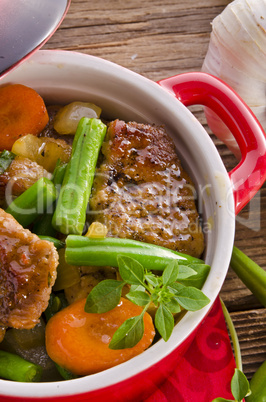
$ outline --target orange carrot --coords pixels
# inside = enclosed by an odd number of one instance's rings
[[[20,84],[11,84],[6,86],[0,87],[0,150],[5,150],[3,149],[11,150],[13,144],[17,139],[26,134],[38,135],[44,128],[49,121],[47,110],[43,100],[37,92],[31,88]]]
[[[77,375],[87,375],[99,372],[119,364],[143,352],[152,343],[155,333],[152,319],[148,313],[144,313],[144,334],[141,340],[132,348],[116,350],[110,349],[108,346],[114,333],[126,319],[140,314],[143,309],[126,299],[121,298],[119,305],[108,312],[100,314],[86,313],[84,310],[86,299],[81,299],[62,310],[53,316],[48,322],[46,329],[46,347],[49,357],[59,365]]]

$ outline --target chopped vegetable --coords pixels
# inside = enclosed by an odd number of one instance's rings
[[[142,312],[142,308],[125,299],[121,298],[121,300],[117,307],[106,313],[100,314],[89,314],[84,311],[86,299],[82,299],[74,303],[57,313],[48,321],[46,329],[46,345],[47,351],[52,360],[53,360],[62,367],[77,375],[86,375],[99,372],[119,364],[143,352],[152,342],[155,333],[151,317],[146,312],[144,315],[144,334],[142,338],[135,347],[121,350],[112,350],[108,346],[113,335],[116,330],[123,322],[129,318],[137,316]]]
[[[24,382],[35,382],[41,380],[42,370],[41,366],[32,363],[25,360],[19,356],[2,350],[0,350],[0,377],[11,380],[15,381]]]
[[[14,159],[15,158],[15,154],[12,153],[12,152],[5,150],[0,153],[0,174],[3,174],[9,166]]]
[[[0,150],[10,150],[17,139],[27,134],[38,135],[45,127],[49,120],[47,111],[43,100],[37,92],[31,88],[20,84],[13,84],[0,87]]]
[[[93,222],[89,227],[89,228],[85,236],[89,238],[94,238],[96,239],[105,238],[108,232],[108,228],[103,224],[99,222]]]
[[[51,293],[51,294],[48,305],[44,313],[46,320],[47,321],[58,312],[68,306],[69,304],[65,297],[64,292],[58,292],[55,294],[56,293]]]
[[[60,185],[64,182],[63,181],[67,166],[67,163],[62,162],[59,158],[57,162],[57,163],[53,172],[53,176],[52,180],[55,185],[56,186]]]
[[[173,260],[178,260],[180,264],[186,265],[193,264],[193,269],[197,269],[198,264],[205,266],[205,280],[210,268],[202,260],[159,246],[129,239],[115,238],[93,239],[85,236],[69,235],[66,240],[66,259],[67,263],[75,265],[90,265],[103,266],[108,265],[117,267],[117,255],[122,255],[132,257],[142,264],[146,269],[153,270],[163,270],[166,265]]]
[[[54,185],[49,179],[45,178],[41,178],[23,193],[19,196],[10,204],[6,210],[6,212],[10,214],[24,227],[26,227],[30,224],[36,219],[38,215],[43,214],[56,199],[57,193]]]
[[[233,250],[230,264],[232,268],[238,276],[265,308],[266,306],[266,272],[258,265],[236,247],[234,246]]]
[[[2,205],[8,204],[12,201],[12,197],[18,196],[33,185],[36,181],[43,177],[51,178],[51,174],[42,167],[35,162],[27,158],[16,156],[15,157],[6,170],[3,174],[0,174],[0,186],[3,193],[5,200],[5,204]]]
[[[80,119],[84,117],[89,118],[99,118],[101,113],[101,108],[91,103],[81,102],[72,102],[59,110],[55,118],[54,125],[54,129],[60,134],[70,134],[74,135],[77,129]]]
[[[65,244],[64,242],[59,240],[59,239],[49,236],[43,235],[38,235],[38,237],[42,240],[44,240],[52,242],[54,245],[58,250],[64,248]]]
[[[100,150],[106,131],[106,127],[99,119],[94,119],[82,118],[78,126],[74,139],[72,149],[72,156],[67,166],[53,219],[53,226],[62,233],[67,234],[72,233],[77,234],[81,234],[83,230],[86,218],[86,211],[92,186],[97,161]]]
[[[44,313],[45,317],[47,321],[52,317],[58,312],[64,308],[68,306],[68,304],[63,293],[57,293],[56,296],[53,292],[50,297],[48,306]],[[58,364],[54,363],[55,366],[58,372],[64,380],[69,380],[77,377],[76,375],[58,365]]]
[[[53,289],[55,291],[63,290],[64,289],[74,285],[80,282],[80,277],[79,268],[76,266],[67,264],[65,260],[65,249],[61,248],[58,252],[59,256],[59,264],[57,268],[57,276]]]
[[[44,212],[44,214],[38,217],[38,218],[34,223],[32,230],[32,232],[40,236],[47,236],[55,238],[57,234],[57,232],[52,225],[52,221],[53,213],[49,212]]]
[[[53,237],[56,237],[57,233],[57,230],[53,227],[52,223],[53,215],[55,208],[55,203],[54,203],[49,210],[50,211],[45,213],[39,217],[38,218],[34,224],[33,227],[32,231],[38,235]],[[57,162],[56,166],[53,173],[52,181],[57,189],[60,190],[60,187],[63,181],[64,176],[67,165],[67,163],[62,163],[60,159]]]
[[[64,380],[70,380],[78,377],[79,376],[75,375],[68,370],[67,370],[63,368],[57,364],[55,362],[55,365],[59,373]]]
[[[72,147],[63,140],[61,139],[56,139],[48,137],[37,137],[31,134],[28,134],[19,139],[14,143],[12,148],[12,152],[17,155],[28,158],[37,163],[43,167],[48,171],[52,173],[54,170],[59,159],[63,163],[67,163],[70,159]]]

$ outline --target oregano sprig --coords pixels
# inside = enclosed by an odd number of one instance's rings
[[[147,270],[136,260],[128,256],[118,255],[117,260],[121,281],[107,279],[102,281],[92,289],[86,300],[85,311],[89,313],[104,313],[116,307],[119,303],[124,285],[131,285],[130,290],[125,296],[135,304],[144,308],[139,316],[130,318],[123,323],[116,331],[109,345],[110,349],[121,349],[133,347],[141,340],[144,332],[144,325],[143,318],[146,311],[152,303],[157,307],[155,318],[155,327],[165,341],[169,339],[174,327],[174,319],[173,314],[180,312],[182,308],[187,310],[194,311],[201,309],[209,303],[208,297],[204,295],[202,291],[193,286],[186,286],[184,283],[198,274],[202,274],[206,269],[193,269],[193,264],[189,265],[179,265],[177,260],[171,261],[165,268],[161,276],[156,275],[151,271]],[[203,278],[200,276],[199,282],[203,283]]]

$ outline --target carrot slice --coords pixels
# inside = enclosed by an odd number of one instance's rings
[[[38,135],[44,128],[48,122],[49,119],[46,107],[42,98],[35,90],[26,86],[19,84],[11,84],[6,86],[0,87],[0,150],[5,150],[3,149],[11,150],[13,144],[17,139],[26,134]]]
[[[119,305],[108,312],[101,314],[86,313],[84,309],[86,298],[77,301],[54,315],[48,322],[46,329],[46,348],[49,356],[59,365],[77,375],[87,375],[99,372],[119,364],[143,352],[152,343],[155,333],[152,319],[148,313],[144,313],[144,334],[142,338],[134,347],[125,349],[115,350],[109,348],[108,346],[114,333],[126,319],[141,314],[142,308],[134,304],[129,300],[121,298]]]

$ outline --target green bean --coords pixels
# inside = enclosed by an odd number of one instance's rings
[[[79,123],[74,139],[72,147],[72,154],[69,162],[67,166],[52,223],[55,229],[65,234],[73,233],[74,234],[81,234],[83,230],[86,218],[86,211],[90,195],[95,172],[96,165],[101,146],[106,132],[106,126],[98,119],[94,119],[82,118]]]
[[[33,226],[32,231],[34,233],[38,235],[48,236],[55,237],[57,233],[57,232],[52,225],[52,220],[53,214],[49,212],[48,212],[46,213],[45,213],[37,219]]]
[[[43,235],[38,235],[38,237],[42,240],[46,240],[52,242],[57,249],[60,249],[64,247],[65,245],[65,243],[64,242],[59,240],[59,239],[49,236]]]
[[[61,163],[60,159],[56,166],[53,173],[53,178],[52,180],[55,185],[55,186],[60,185],[62,184],[66,170],[67,166],[67,163]]]
[[[69,380],[73,379],[78,378],[78,376],[74,374],[62,367],[56,363],[55,364],[55,365],[59,373],[62,377],[65,380]]]
[[[39,215],[44,213],[50,206],[54,202],[56,198],[57,193],[54,184],[47,178],[43,177],[36,182],[29,188],[19,196],[13,201],[11,203],[6,210],[6,212],[11,214],[23,227],[26,227],[32,223]]]
[[[265,271],[236,247],[234,245],[233,249],[230,265],[235,272],[242,281],[250,290],[259,301],[262,305],[266,307],[266,271]]]
[[[34,224],[32,230],[35,234],[40,235],[56,237],[57,231],[53,226],[52,223],[53,213],[54,215],[55,206],[55,202],[50,206],[49,211],[48,211],[38,218]],[[67,165],[67,163],[61,163],[61,160],[59,159],[54,170],[52,180],[56,188],[60,191],[60,187],[63,181],[64,176]]]
[[[12,353],[7,352],[0,349],[0,377],[5,379],[22,382],[33,382],[40,381],[42,373],[42,367],[33,363],[27,361],[21,357]]]
[[[15,158],[15,154],[9,151],[5,150],[3,150],[0,154],[0,174],[4,173],[7,170],[11,163],[14,159]]]
[[[153,270],[163,270],[168,263],[174,259],[178,260],[183,265],[194,264],[193,269],[196,269],[196,264],[204,264],[202,260],[162,247],[129,239],[114,238],[94,239],[88,238],[84,236],[70,235],[66,238],[66,249],[65,256],[67,264],[76,265],[81,265],[102,266],[109,265],[117,268],[117,255],[123,255],[128,256],[133,258],[142,264],[146,269]]]
[[[245,399],[246,402],[265,402],[266,400],[266,361],[264,361],[257,371],[256,371],[251,380],[250,383],[251,394],[247,397]]]

